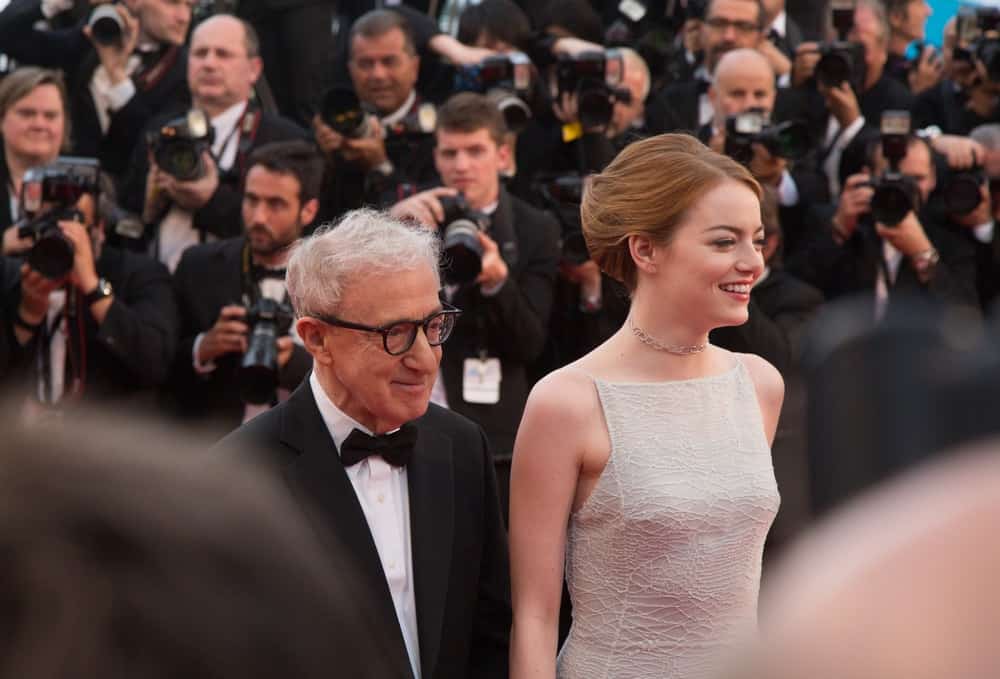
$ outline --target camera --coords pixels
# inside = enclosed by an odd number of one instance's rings
[[[446,262],[444,273],[446,283],[456,285],[468,284],[474,282],[481,272],[483,250],[479,240],[478,233],[486,231],[489,223],[488,216],[471,208],[462,194],[452,196],[440,196],[439,200],[445,214],[439,230],[443,243],[442,248]]]
[[[777,124],[771,124],[767,113],[760,109],[751,109],[726,119],[725,154],[743,164],[749,164],[753,157],[752,144],[760,144],[766,148],[771,155],[793,160],[801,159],[808,150],[808,131],[805,125],[797,121],[787,121]]]
[[[579,120],[584,129],[606,127],[611,121],[615,100],[631,104],[631,94],[627,89],[620,87],[623,78],[624,68],[623,57],[619,49],[610,49],[602,51],[595,50],[582,52],[574,56],[563,54],[559,55],[554,66],[556,90],[559,98],[567,94],[576,94]]]
[[[583,234],[580,212],[585,178],[577,174],[565,174],[538,178],[534,189],[551,213],[555,215],[560,225],[560,240],[561,260],[574,265],[581,264],[591,258]]]
[[[982,63],[991,82],[1000,83],[1000,7],[978,7],[962,6],[956,16],[957,44],[953,52],[954,58],[970,62],[977,61]]]
[[[264,404],[269,403],[278,384],[278,362],[277,339],[288,334],[293,318],[293,311],[289,305],[267,297],[262,297],[247,309],[246,322],[250,329],[250,333],[247,350],[243,357],[238,376],[241,398],[244,402],[252,404]]]
[[[31,219],[18,224],[18,237],[30,239],[34,242],[27,256],[27,262],[31,268],[51,279],[60,279],[72,269],[75,252],[72,242],[64,235],[58,225],[61,220],[83,220],[75,205],[81,196],[88,193],[97,198],[99,191],[99,162],[94,158],[62,157],[50,165],[32,168],[26,171],[23,179],[21,203],[25,212],[35,216]]]
[[[914,180],[899,171],[899,164],[906,155],[909,141],[910,127],[910,114],[906,111],[886,110],[881,116],[881,140],[882,152],[889,166],[871,185],[875,192],[871,201],[871,212],[875,220],[889,227],[898,225],[908,213],[918,209],[920,201],[918,188]]]
[[[989,181],[983,167],[976,166],[969,169],[953,173],[947,181],[941,188],[941,193],[946,211],[952,215],[965,215],[976,209],[982,201],[981,188]]]
[[[815,76],[818,82],[829,88],[837,87],[847,81],[857,93],[863,89],[866,75],[865,50],[862,44],[848,41],[848,36],[854,25],[854,0],[831,0],[832,21],[839,38],[831,43],[824,43],[819,47],[820,58],[815,67]]]
[[[457,71],[455,77],[455,91],[470,91],[485,94],[497,107],[503,115],[508,129],[515,132],[522,130],[531,117],[531,109],[526,101],[531,91],[531,82],[532,64],[525,54],[518,52],[487,57],[478,64],[465,67]]]
[[[337,86],[329,90],[323,97],[320,108],[320,115],[324,123],[340,135],[354,139],[365,137],[369,135],[372,125],[372,117],[361,104],[353,89],[343,86]]]
[[[90,29],[92,38],[97,43],[104,46],[122,46],[124,25],[115,3],[105,3],[97,6],[91,13],[88,20],[88,25]]]
[[[157,130],[149,132],[147,141],[157,165],[160,169],[181,181],[190,181],[203,177],[206,171],[202,153],[209,150],[214,139],[214,131],[205,113],[198,109],[192,109],[186,115],[166,122]]]

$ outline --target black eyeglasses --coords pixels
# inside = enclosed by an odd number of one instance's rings
[[[361,331],[382,334],[384,350],[391,355],[396,356],[406,353],[412,346],[416,338],[418,328],[422,328],[430,346],[439,346],[447,340],[454,328],[456,319],[462,312],[453,306],[444,304],[444,309],[436,312],[421,320],[409,320],[399,321],[383,326],[370,326],[341,320],[332,316],[315,315],[314,318],[332,326]]]
[[[747,35],[761,31],[760,25],[751,22],[743,21],[732,21],[722,17],[713,17],[704,21],[710,28],[718,32],[722,32],[731,26],[739,34]]]

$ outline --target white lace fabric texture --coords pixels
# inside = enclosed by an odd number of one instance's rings
[[[566,559],[567,579],[573,605],[573,625],[558,659],[558,679],[697,679],[710,675],[721,653],[755,627],[763,544],[780,502],[754,386],[741,360],[734,368],[720,375],[675,382],[621,384],[595,381],[613,446],[606,468],[583,507],[570,518]]]

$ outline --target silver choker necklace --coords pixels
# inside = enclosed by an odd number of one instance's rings
[[[633,334],[643,343],[657,350],[677,355],[689,355],[699,353],[707,349],[708,343],[704,343],[695,345],[665,345],[649,335],[643,330],[635,325],[630,315],[628,318],[628,324]]]

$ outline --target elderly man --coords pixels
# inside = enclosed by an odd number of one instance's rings
[[[348,213],[335,228],[325,229],[298,245],[288,265],[287,287],[297,317],[296,330],[314,360],[314,373],[287,401],[249,422],[221,442],[220,447],[242,452],[258,449],[264,460],[276,466],[304,502],[320,534],[343,541],[368,578],[364,597],[384,620],[389,656],[402,672],[420,679],[463,677],[506,677],[510,617],[507,550],[490,454],[482,430],[463,417],[428,403],[441,358],[441,344],[449,338],[458,310],[444,306],[439,299],[438,237],[430,231],[410,228],[381,213],[363,210]]]

